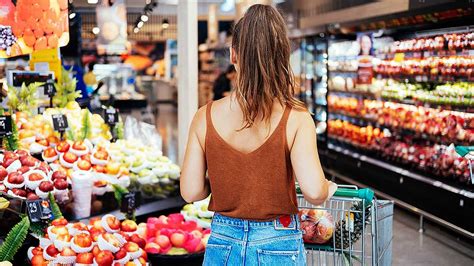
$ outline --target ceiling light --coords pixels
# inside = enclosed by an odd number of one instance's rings
[[[145,22],[141,21],[139,23],[138,21],[137,27],[139,28],[143,27],[144,23]]]
[[[98,33],[99,35],[100,29],[99,27],[98,27],[94,27],[92,30],[93,34],[97,35]]]
[[[97,4],[98,2],[98,0],[87,0],[87,3],[90,4]]]
[[[167,29],[169,27],[169,23],[168,19],[163,19],[162,23],[162,27],[163,29]]]
[[[149,18],[146,14],[142,14],[144,15],[141,15],[141,19],[143,22],[147,22]]]
[[[69,18],[71,19],[74,19],[76,15],[76,14],[77,13],[73,12],[69,14]]]
[[[133,31],[134,33],[138,33],[140,29],[136,27],[135,27]]]

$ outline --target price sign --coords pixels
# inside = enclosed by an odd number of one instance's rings
[[[12,134],[12,121],[11,116],[0,116],[0,137],[8,136]]]
[[[51,80],[49,80],[43,85],[44,89],[44,94],[50,98],[54,96],[56,92],[56,90],[54,86],[54,82]]]
[[[53,216],[51,209],[50,204],[48,200],[33,200],[31,201],[27,201],[27,212],[31,222],[38,222],[43,221],[50,220]]]
[[[61,132],[65,132],[68,128],[68,124],[66,115],[60,114],[54,114],[53,116],[52,114],[53,126],[55,131]]]
[[[38,107],[38,108],[37,112],[38,110],[38,114],[41,114],[39,115],[43,114],[46,108],[47,107],[42,106]]]
[[[140,199],[140,193],[130,192],[123,196],[121,203],[121,211],[130,215],[132,215],[135,210],[139,207]]]
[[[107,124],[112,126],[116,125],[119,121],[119,114],[117,110],[113,108],[107,108],[105,111],[104,118]]]

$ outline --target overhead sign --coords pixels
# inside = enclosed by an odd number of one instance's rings
[[[97,43],[97,48],[99,52],[103,52],[107,54],[120,54],[127,51],[127,29],[126,8],[124,0],[116,0],[111,6],[109,5],[110,1],[103,1],[102,4],[98,5],[96,9],[97,19],[97,24],[99,28]]]

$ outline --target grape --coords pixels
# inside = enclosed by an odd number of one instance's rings
[[[7,26],[8,27],[2,26],[0,26],[0,50],[5,50],[8,56],[11,52],[11,47],[17,40],[17,39],[13,34],[11,27]]]

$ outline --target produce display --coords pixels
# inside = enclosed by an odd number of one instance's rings
[[[0,45],[0,58],[11,57],[29,53],[37,50],[60,47],[65,45],[69,42],[68,9],[68,1],[64,0],[56,0],[36,1],[20,0],[16,1],[6,0],[1,0],[2,12],[0,12],[0,29],[4,34],[6,38],[0,38],[4,43]]]
[[[447,144],[453,143],[465,143],[469,144],[474,142],[474,113],[468,113],[437,109],[398,103],[375,100],[363,100],[349,97],[347,98],[332,95],[328,97],[328,104],[331,111],[348,115],[354,116],[374,122],[381,126],[389,127],[393,130],[403,129],[412,131],[415,133],[428,135],[423,138],[436,138],[437,141]]]
[[[182,209],[181,213],[187,221],[194,221],[198,223],[198,225],[204,228],[209,228],[211,227],[211,223],[214,212],[208,210],[209,202],[210,201],[210,197],[208,197],[208,198],[201,201],[195,202],[194,203],[185,205]]]
[[[65,219],[61,218],[53,220],[52,225],[47,228],[47,234],[40,238],[40,244],[36,247],[31,247],[28,251],[28,257],[32,266],[55,265],[96,265],[100,266],[123,265],[146,265],[147,255],[142,248],[145,248],[144,229],[131,220],[120,221],[114,216],[109,214],[97,219],[92,219],[88,225],[80,222],[70,223]]]
[[[374,147],[376,141],[381,139],[388,134],[379,128],[375,128],[370,125],[366,127],[362,127],[352,124],[347,121],[337,120],[328,120],[328,133],[330,137],[336,138],[345,142],[348,142],[355,146],[369,148]]]
[[[207,244],[210,234],[210,230],[201,228],[195,221],[185,221],[182,214],[177,213],[166,216],[152,217],[147,219],[145,234],[147,243],[145,247],[145,251],[151,254],[184,255],[185,254],[203,252]]]
[[[390,46],[381,47],[380,52],[385,53],[417,52],[426,51],[454,50],[469,49],[474,49],[474,33],[470,32],[471,33],[459,33],[447,34],[435,36],[418,38],[414,39],[410,39],[398,41],[393,42]]]

